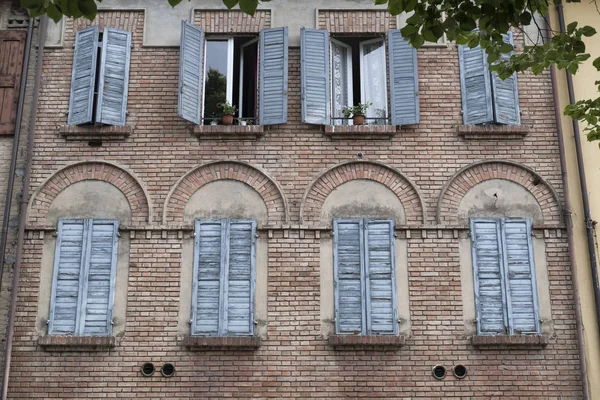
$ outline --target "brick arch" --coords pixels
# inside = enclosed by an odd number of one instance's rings
[[[309,186],[304,194],[300,210],[300,219],[303,224],[319,220],[322,207],[329,194],[337,187],[346,182],[358,179],[364,179],[379,182],[394,192],[403,205],[407,224],[426,224],[426,212],[422,198],[415,184],[399,171],[382,163],[371,161],[350,161],[332,167],[318,175]]]
[[[28,207],[28,222],[33,223],[44,223],[52,202],[57,195],[71,184],[88,180],[96,180],[110,183],[121,191],[127,199],[131,208],[133,225],[144,225],[153,221],[151,200],[145,188],[137,177],[122,167],[106,161],[83,161],[71,164],[53,173],[35,190],[30,199]]]
[[[176,223],[182,224],[184,211],[189,200],[194,193],[203,186],[216,180],[233,180],[245,183],[254,189],[263,199],[267,207],[269,224],[285,223],[288,219],[288,206],[284,195],[277,183],[264,172],[256,167],[244,162],[231,160],[223,160],[210,162],[193,168],[178,180],[169,193],[165,202],[163,216],[163,224]]]
[[[521,164],[506,160],[488,160],[474,163],[466,166],[459,170],[450,178],[441,191],[438,201],[436,219],[439,224],[458,224],[458,209],[463,196],[473,187],[482,182],[493,179],[503,179],[513,182],[522,186],[532,194],[538,203],[542,211],[545,223],[562,223],[562,209],[558,195],[551,185],[532,169]]]

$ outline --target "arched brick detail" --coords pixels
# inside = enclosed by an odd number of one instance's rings
[[[562,220],[562,210],[560,201],[557,193],[544,179],[533,170],[515,162],[504,160],[488,160],[474,163],[460,169],[446,184],[442,190],[438,200],[437,213],[437,222],[441,224],[458,224],[458,209],[463,196],[473,187],[481,182],[493,179],[504,179],[521,185],[534,196],[542,210],[545,224],[560,224]]]
[[[261,195],[267,207],[269,224],[279,224],[287,222],[288,214],[287,203],[280,187],[266,173],[251,165],[240,161],[225,160],[211,162],[196,167],[181,177],[171,190],[166,199],[163,214],[163,224],[179,224],[183,223],[184,210],[189,200],[194,193],[203,186],[211,182],[219,180],[233,180],[245,183]]]
[[[55,197],[69,185],[86,180],[98,180],[112,184],[124,194],[128,201],[131,208],[133,225],[144,225],[152,222],[152,207],[148,193],[137,177],[122,167],[106,161],[84,161],[69,165],[57,171],[51,175],[35,190],[30,199],[28,210],[28,222],[32,224],[39,224],[44,225],[49,208]]]
[[[426,218],[424,204],[416,186],[405,176],[397,170],[382,163],[367,161],[351,161],[334,166],[320,174],[309,186],[303,197],[300,212],[300,218],[303,223],[315,222],[319,220],[322,207],[329,194],[337,187],[344,183],[352,180],[361,179],[376,181],[384,185],[394,192],[403,205],[407,224],[425,224]]]

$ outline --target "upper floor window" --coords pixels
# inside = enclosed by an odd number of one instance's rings
[[[120,126],[124,126],[126,121],[128,86],[132,37],[130,32],[113,28],[105,28],[101,34],[96,25],[79,31],[76,35],[69,105],[68,125],[77,125],[93,123]]]

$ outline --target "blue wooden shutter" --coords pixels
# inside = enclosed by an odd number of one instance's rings
[[[105,28],[103,33],[102,50],[98,91],[97,109],[96,122],[109,125],[120,126],[124,126],[126,121],[128,87],[130,63],[132,37],[130,32],[113,28]]]
[[[330,48],[329,35],[328,30],[309,29],[301,28],[301,93],[302,121],[304,123],[325,125],[330,123],[330,72],[329,63],[330,59],[329,52]]]
[[[390,30],[388,34],[390,82],[391,104],[391,113],[392,125],[403,125],[418,124],[420,120],[418,88],[418,76],[417,53],[416,49],[411,46],[408,41],[403,38],[399,30]]]
[[[72,73],[68,119],[68,125],[78,125],[92,122],[93,118],[94,90],[96,76],[99,32],[97,26],[93,26],[80,31],[76,35]]]
[[[260,41],[259,62],[260,66],[259,85],[259,124],[264,125],[283,124],[287,122],[288,80],[288,27],[279,27],[281,28],[265,29],[260,32]]]
[[[509,125],[520,125],[520,116],[519,101],[517,83],[517,77],[516,73],[504,80],[500,79],[496,73],[492,73],[491,81],[492,85],[494,112],[496,122]],[[502,34],[504,42],[514,45],[513,34],[509,30],[508,34]],[[502,59],[509,59],[513,52],[502,55]]]
[[[471,219],[472,258],[474,273],[475,299],[476,305],[478,334],[507,334],[507,317],[505,311],[506,302],[504,285],[502,259],[503,261],[500,226],[500,221],[496,219]]]
[[[195,124],[200,124],[201,120],[201,116],[203,83],[204,76],[203,71],[203,57],[204,33],[201,29],[182,20],[181,27],[180,62],[178,102],[178,116]]]
[[[365,240],[366,245],[365,264],[366,300],[367,330],[368,334],[396,334],[398,326],[397,322],[397,305],[395,289],[394,236],[394,225],[393,220],[366,220],[365,225]]]
[[[467,46],[461,45],[458,47],[459,53],[460,78],[462,98],[462,111],[464,124],[477,124],[493,122],[493,116],[491,86],[486,54],[480,46],[471,49]]]
[[[505,274],[507,285],[506,289],[508,295],[507,308],[510,330],[510,334],[539,333],[539,323],[537,294],[533,256],[533,248],[531,240],[531,225],[529,220],[523,219],[504,219],[502,223],[502,232]]]
[[[364,267],[364,245],[363,220],[334,220],[334,274],[335,296],[335,311],[336,333],[341,334],[366,334],[366,327],[365,308],[363,304],[364,278],[362,271]]]

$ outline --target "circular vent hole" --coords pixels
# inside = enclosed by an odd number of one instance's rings
[[[165,377],[172,377],[175,373],[175,366],[171,363],[166,363],[162,366],[161,370],[161,374]]]
[[[144,376],[149,377],[153,375],[155,371],[155,367],[153,363],[149,362],[145,363],[141,366],[141,371]]]
[[[453,366],[453,372],[455,376],[459,379],[462,379],[466,377],[467,373],[467,369],[464,365],[460,364]]]
[[[437,365],[433,367],[432,372],[433,376],[437,379],[439,380],[444,379],[444,378],[446,375],[446,369],[444,366],[440,365]]]

